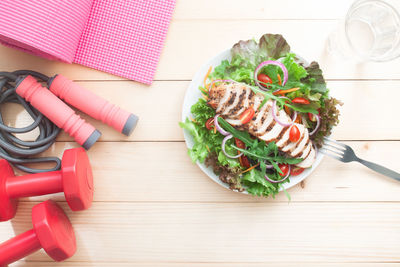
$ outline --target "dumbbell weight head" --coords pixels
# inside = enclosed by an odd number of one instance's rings
[[[17,199],[13,199],[9,197],[6,191],[6,182],[8,177],[10,177],[14,176],[14,172],[10,164],[4,159],[0,159],[0,222],[2,221],[6,221],[14,217],[16,213],[18,200]]]
[[[93,177],[92,170],[87,154],[83,148],[77,148],[71,149],[65,151],[62,158],[61,168],[63,179],[63,185],[65,198],[72,210],[76,211],[88,209],[91,205],[93,198],[93,193],[94,189],[93,184]]]
[[[55,202],[49,200],[33,206],[32,213],[32,220],[33,228],[5,242],[0,244],[0,266],[5,266],[25,257],[43,248],[48,255],[53,259],[57,261],[62,261],[74,255],[76,251],[76,240],[73,228],[67,216],[64,212]]]
[[[76,241],[73,228],[67,216],[61,208],[52,201],[47,201],[33,207],[32,212],[32,223],[39,241],[42,247],[50,257],[57,261],[62,261],[74,255],[76,248]]]
[[[65,150],[62,158],[61,171],[57,171],[45,173],[31,174],[24,176],[15,176],[10,164],[5,159],[0,159],[0,221],[6,221],[14,217],[17,209],[17,202],[19,197],[26,197],[50,194],[60,192],[64,192],[66,200],[72,211],[76,211],[88,209],[91,205],[93,198],[93,178],[91,166],[85,150],[81,147]]]

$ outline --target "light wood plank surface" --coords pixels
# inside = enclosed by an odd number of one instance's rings
[[[280,1],[278,6],[274,0],[261,0],[239,1],[222,0],[216,1],[211,0],[193,1],[179,0],[179,3],[176,7],[173,20],[207,20],[211,19],[218,20],[230,20],[234,19],[239,20],[257,20],[255,19],[266,20],[282,19],[291,20],[295,19],[304,20],[322,19],[320,20],[337,19],[343,17],[343,12],[351,3],[351,1],[345,0],[328,1],[312,0],[295,1],[287,0]]]
[[[242,39],[256,38],[267,32],[283,34],[294,51],[308,60],[317,60],[323,68],[332,95],[344,101],[340,123],[331,136],[352,146],[360,157],[399,171],[400,130],[396,108],[400,97],[400,59],[385,63],[357,63],[335,57],[327,52],[326,39],[346,12],[352,0],[329,1],[311,0],[292,1],[254,0],[243,1],[223,0],[178,0],[154,82],[150,87],[82,66],[45,60],[0,45],[0,70],[32,69],[51,75],[62,73],[90,90],[140,117],[140,121],[132,136],[127,137],[83,114],[79,114],[103,133],[101,140],[87,152],[92,164],[95,181],[95,195],[92,209],[80,212],[71,212],[61,193],[49,196],[61,205],[70,217],[76,231],[78,246],[77,254],[65,262],[55,264],[42,250],[10,266],[102,266],[219,267],[300,266],[388,267],[400,266],[400,184],[377,174],[357,163],[344,164],[326,157],[316,171],[302,183],[288,190],[291,202],[281,193],[275,199],[254,197],[229,191],[219,186],[205,175],[188,157],[182,131],[178,126],[185,92],[196,71],[209,59]],[[17,215],[12,221],[0,223],[0,242],[29,229],[32,206],[50,197],[44,196],[21,199]],[[0,107],[8,125],[21,126],[31,123],[29,116],[13,103]],[[63,132],[52,147],[42,155],[61,155],[64,150],[78,145]],[[24,139],[32,140],[36,134],[23,134]]]
[[[67,212],[75,228],[79,249],[69,261],[126,262],[251,262],[255,263],[266,262],[279,262],[283,259],[288,262],[331,262],[400,261],[400,227],[394,224],[400,220],[400,213],[391,211],[397,208],[398,203],[290,203],[271,203],[267,205],[263,203],[121,203],[105,202],[96,204],[86,212]],[[5,236],[13,232],[20,233],[32,226],[29,222],[31,208],[35,203],[27,202],[21,205],[18,215],[9,227],[1,228],[1,235]],[[49,260],[44,252],[34,254],[26,259],[30,261]],[[66,204],[61,205],[68,211]],[[377,247],[377,243],[386,245]]]

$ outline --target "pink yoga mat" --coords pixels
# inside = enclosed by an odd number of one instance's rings
[[[0,42],[7,46],[19,49],[45,58],[77,63],[96,69],[148,84],[152,82],[175,4],[175,0],[0,0]]]

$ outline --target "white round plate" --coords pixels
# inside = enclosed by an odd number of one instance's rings
[[[198,88],[203,85],[203,80],[210,66],[214,68],[220,64],[222,60],[231,60],[230,49],[229,49],[222,52],[210,60],[204,65],[200,69],[195,75],[186,92],[183,105],[182,114],[182,122],[188,117],[193,117],[190,111],[192,105],[196,103],[198,99],[202,97],[200,90]],[[314,170],[320,163],[323,157],[323,153],[317,152],[316,159],[312,167],[307,169],[299,175],[290,177],[290,183],[283,183],[283,188],[287,189],[292,187],[300,182],[310,175]],[[212,167],[206,167],[204,164],[197,162],[197,164],[204,173],[208,175],[211,179],[220,185],[230,190],[228,185],[221,181],[217,175],[213,171]],[[184,131],[184,136],[186,144],[188,148],[192,148],[194,143],[193,138],[186,129]],[[240,193],[248,194],[247,190]]]

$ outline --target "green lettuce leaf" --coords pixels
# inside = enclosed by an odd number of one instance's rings
[[[295,61],[295,54],[291,53],[289,53],[283,58],[282,63],[284,64],[288,71],[288,81],[293,81],[299,83],[299,81],[303,78],[307,77],[308,74],[305,68],[299,64]]]
[[[250,194],[258,196],[263,196],[265,197],[270,196],[274,197],[279,191],[279,184],[274,184],[267,181],[259,170],[255,169],[253,169],[243,175],[242,180],[243,185],[245,185],[246,189]]]
[[[194,116],[197,122],[204,125],[206,121],[210,118],[215,116],[215,112],[207,103],[205,99],[201,98],[191,107],[191,112]]]
[[[314,61],[309,65],[309,66],[305,68],[308,74],[306,77],[302,78],[301,82],[305,83],[310,85],[312,91],[324,94],[328,91],[325,80],[323,76],[322,70],[320,68],[318,63]]]
[[[259,61],[261,56],[260,54],[259,47],[256,41],[252,40],[249,40],[245,41],[241,40],[232,47],[231,52],[232,57],[232,61],[231,63],[236,66],[246,67],[250,67],[251,65],[255,65]]]
[[[290,52],[290,47],[289,45],[283,37],[282,35],[278,34],[264,34],[260,39],[258,44],[259,48],[259,53],[263,58],[268,59],[278,59],[285,56],[286,54]]]

